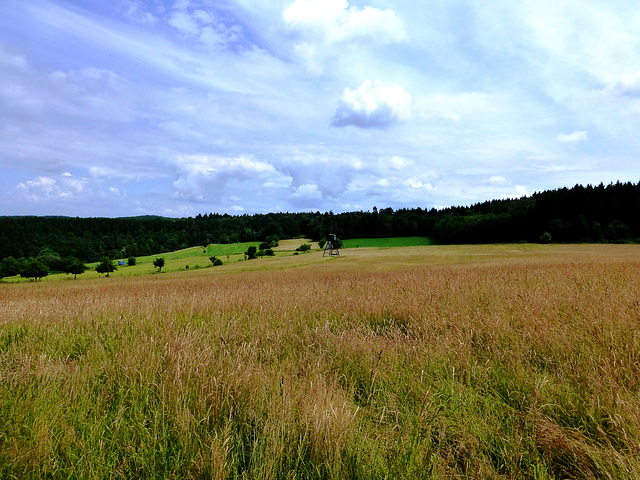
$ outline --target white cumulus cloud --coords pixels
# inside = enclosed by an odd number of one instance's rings
[[[516,199],[528,196],[528,193],[527,188],[521,185],[515,185],[514,189],[512,193],[508,193],[502,194],[500,198],[503,199]]]
[[[54,190],[56,182],[54,179],[47,177],[42,176],[32,180],[28,181],[18,184],[18,189],[25,191],[38,191],[43,192],[46,194],[50,194]]]
[[[286,185],[290,184],[290,179],[286,178],[269,163],[255,159],[251,156],[227,157],[203,155],[185,155],[177,158],[173,163],[178,177],[173,184],[175,194],[179,197],[200,201],[218,199],[222,196],[222,192],[230,193],[236,191],[228,183],[234,182],[239,193],[257,191],[262,184],[270,182],[275,184]],[[237,196],[232,198],[237,201]]]
[[[400,122],[408,120],[412,117],[412,97],[402,86],[378,80],[374,82],[367,80],[355,90],[345,88],[337,109],[332,119],[331,124],[339,127],[351,125],[361,128],[386,128]]]
[[[424,182],[416,177],[412,177],[404,182],[404,186],[405,185],[413,189],[418,189],[430,193],[434,191],[433,185],[429,182]]]
[[[45,176],[40,176],[34,179],[19,183],[16,187],[19,196],[34,202],[44,202],[52,200],[60,200],[76,198],[85,192],[86,179],[76,179],[70,173],[65,172],[57,179]]]

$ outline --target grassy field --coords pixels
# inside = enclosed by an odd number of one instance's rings
[[[149,478],[344,479],[412,478],[640,479],[640,247],[629,245],[499,245],[410,247],[391,249],[350,249],[339,257],[323,258],[320,252],[164,274],[0,284],[0,478]]]
[[[399,247],[422,246],[432,245],[433,244],[432,240],[426,237],[394,237],[390,238],[369,238],[351,239],[343,240],[343,248],[392,248]]]
[[[259,246],[261,242],[247,242],[231,244],[212,244],[205,247],[199,246],[161,254],[136,257],[136,265],[129,266],[126,258],[115,259],[114,261],[118,268],[115,272],[110,273],[110,277],[127,277],[160,273],[153,264],[154,260],[161,257],[165,259],[165,264],[161,273],[182,271],[212,267],[211,256],[216,256],[225,264],[245,261],[245,253],[249,246]],[[280,241],[280,245],[274,249],[276,256],[289,256],[294,254],[297,247],[304,243],[312,244],[312,248],[319,250],[318,246],[307,239],[290,239]],[[75,279],[85,279],[103,277],[94,270],[98,262],[88,264],[89,270]],[[65,280],[74,280],[74,275],[58,274],[51,274],[40,281]],[[11,283],[28,282],[29,280],[16,276],[1,279],[0,283]],[[120,260],[125,265],[117,265]],[[267,257],[258,260],[271,260]]]
[[[207,256],[215,255],[221,257],[228,255],[239,256],[243,257],[245,251],[247,251],[250,246],[254,246],[258,247],[260,244],[260,242],[248,242],[244,243],[224,244],[212,244],[207,247]]]

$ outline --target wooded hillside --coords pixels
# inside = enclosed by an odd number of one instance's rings
[[[90,262],[109,257],[141,256],[166,252],[190,246],[262,240],[269,235],[277,235],[281,238],[305,236],[317,241],[330,232],[342,238],[401,236],[428,236],[441,243],[490,243],[528,241],[577,242],[636,242],[640,236],[640,183],[618,183],[608,185],[578,186],[537,193],[527,198],[489,201],[466,207],[453,207],[439,210],[418,208],[394,210],[390,208],[335,214],[331,212],[279,213],[233,216],[213,213],[178,219],[158,217],[104,218],[38,217],[0,217],[0,259],[38,256],[46,247],[62,256],[71,256]]]

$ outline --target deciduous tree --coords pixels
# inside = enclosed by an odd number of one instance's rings
[[[74,257],[65,257],[63,264],[63,271],[67,274],[73,274],[75,279],[77,278],[77,274],[82,274],[89,268],[86,264],[80,260]]]
[[[48,275],[49,271],[48,267],[44,263],[38,259],[34,257],[27,259],[24,266],[20,272],[20,276],[24,278],[32,278],[36,281]]]
[[[115,264],[112,260],[105,258],[97,265],[95,269],[98,273],[105,274],[106,274],[106,277],[109,277],[109,274],[114,271],[118,269],[117,268]]]

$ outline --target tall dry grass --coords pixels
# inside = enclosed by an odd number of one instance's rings
[[[0,285],[0,478],[640,478],[640,248],[633,246],[587,246],[539,247],[525,246],[431,247],[376,251],[350,251],[339,259],[307,255],[185,273],[130,278]]]

